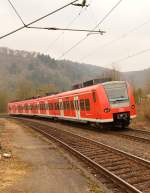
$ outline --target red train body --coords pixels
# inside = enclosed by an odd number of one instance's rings
[[[127,82],[123,81],[111,81],[79,89],[44,97],[16,102],[12,102],[8,104],[8,113],[11,115],[24,115],[57,118],[69,120],[74,120],[83,122],[104,123],[110,123],[115,125],[128,126],[131,119],[136,117],[136,113],[134,97],[132,91],[131,86]]]

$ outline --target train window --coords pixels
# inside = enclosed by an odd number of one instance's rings
[[[38,109],[38,105],[36,103],[34,106],[34,110],[37,110]]]
[[[54,108],[55,106],[55,110],[57,110],[57,105],[56,102]]]
[[[19,111],[22,111],[23,109],[23,107],[21,106],[19,106],[17,107]]]
[[[73,101],[70,101],[70,106],[71,110],[74,110],[74,105]]]
[[[63,103],[61,102],[59,102],[59,110],[63,110]]]
[[[63,103],[62,101],[61,104],[61,109],[64,110]]]
[[[49,110],[53,110],[53,105],[54,104],[50,103],[47,105],[49,106]]]
[[[37,107],[38,111],[40,109],[40,105],[38,103]]]
[[[93,100],[95,103],[96,101],[96,92],[94,91],[92,92]]]
[[[59,102],[55,103],[55,110],[59,110],[59,103],[57,103]]]
[[[85,110],[85,106],[84,101],[82,98],[80,101],[80,108],[81,110]]]
[[[51,110],[51,107],[49,102],[48,105],[48,110]]]
[[[48,110],[49,108],[49,106],[46,102],[45,107],[45,109]]]
[[[69,101],[66,101],[67,110],[70,110],[70,105]]]
[[[66,101],[63,102],[64,110],[66,110]]]
[[[54,108],[54,106],[52,102],[51,104],[51,110],[55,109]]]
[[[40,110],[45,110],[45,104],[40,104]]]
[[[36,110],[40,109],[39,108],[39,105],[37,103],[36,105]]]
[[[59,103],[57,101],[57,110],[59,110]]]
[[[90,103],[89,99],[85,99],[85,106],[87,111],[90,111]]]

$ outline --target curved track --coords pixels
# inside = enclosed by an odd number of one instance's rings
[[[26,119],[19,118],[22,122],[41,133],[47,137],[57,142],[66,149],[73,153],[76,156],[80,158],[85,162],[89,164],[92,169],[100,179],[101,181],[105,183],[107,187],[111,188],[113,192],[122,193],[128,192],[129,193],[150,193],[150,162],[148,161],[119,150],[106,145],[70,132],[64,131],[60,129],[49,126],[43,123],[36,122],[35,120],[33,121]]]

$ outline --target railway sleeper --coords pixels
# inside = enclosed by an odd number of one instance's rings
[[[123,162],[111,162],[107,163],[103,163],[103,165],[106,167],[122,167],[122,166],[126,167],[127,165],[127,163]]]
[[[135,169],[131,171],[131,169],[126,170],[122,169],[114,172],[116,173],[114,174],[119,175],[127,175],[129,173],[133,173],[140,170],[136,169],[138,170]],[[146,169],[145,168],[145,170],[146,170]]]
[[[127,179],[128,183],[129,183],[135,186],[135,183],[137,188],[138,188],[138,184],[141,183],[139,184],[144,183],[148,183],[148,185],[150,181],[150,177],[136,178],[138,177],[133,177],[129,179]]]

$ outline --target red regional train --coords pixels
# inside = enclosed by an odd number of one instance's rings
[[[73,121],[92,123],[100,125],[105,125],[109,123],[113,126],[117,126],[126,127],[130,124],[130,120],[136,117],[136,111],[134,98],[131,87],[129,83],[125,81],[108,81],[94,85],[57,94],[54,94],[50,96],[41,97],[17,102],[10,102],[8,105],[8,113],[11,115],[19,115],[38,116],[43,117],[56,118],[68,120],[75,120]]]

